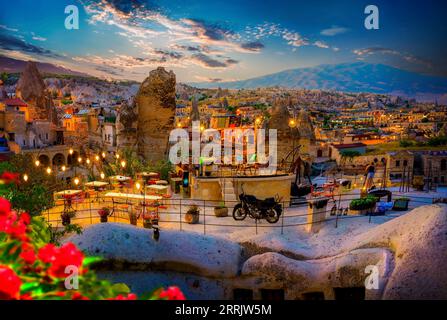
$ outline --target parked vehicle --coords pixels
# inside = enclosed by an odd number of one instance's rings
[[[266,219],[270,223],[276,223],[279,219],[282,212],[282,207],[280,203],[281,199],[277,196],[274,198],[268,198],[264,200],[258,200],[255,196],[251,195],[246,195],[242,189],[242,193],[239,195],[240,203],[235,206],[233,210],[233,218],[238,221],[244,220],[247,216],[247,215],[254,219]]]

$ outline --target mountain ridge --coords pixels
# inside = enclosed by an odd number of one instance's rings
[[[348,92],[366,92],[388,94],[398,93],[413,96],[420,94],[447,94],[447,78],[419,74],[382,64],[371,64],[363,62],[356,62],[352,63],[332,64],[326,64],[310,67],[290,69],[258,77],[243,80],[227,82],[203,83],[197,82],[189,84],[198,87],[208,88],[247,89],[278,86],[288,88],[295,88],[329,90]]]

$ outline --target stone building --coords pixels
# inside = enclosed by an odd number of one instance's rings
[[[424,176],[431,178],[433,183],[437,185],[441,185],[443,186],[447,185],[447,149],[442,151],[428,151],[422,155],[423,167]]]

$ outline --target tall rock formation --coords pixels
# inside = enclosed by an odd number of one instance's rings
[[[196,98],[194,95],[192,102],[192,106],[191,110],[190,117],[191,122],[196,121],[200,121],[200,114],[198,106],[198,103]]]
[[[138,114],[138,111],[135,102],[129,103],[124,101],[119,110],[116,121],[117,142],[118,150],[125,148],[135,148],[137,145]]]
[[[139,155],[150,161],[155,162],[160,160],[167,159],[169,135],[174,126],[176,102],[175,90],[176,88],[176,79],[175,75],[172,71],[167,72],[164,68],[160,67],[155,70],[151,71],[148,77],[143,81],[135,98],[134,105],[124,105],[118,113],[117,125],[118,139],[117,143],[119,148],[136,146],[136,150]]]
[[[50,93],[45,89],[47,89],[42,77],[38,70],[35,62],[29,61],[26,66],[17,84],[16,95],[29,104],[29,112],[31,120],[49,120],[56,124],[58,122],[56,110],[53,104]]]
[[[269,129],[277,129],[277,156],[278,164],[282,160],[286,158],[288,154],[292,151],[294,145],[298,147],[299,134],[297,128],[289,128],[289,122],[291,118],[289,113],[285,104],[280,101],[276,101],[271,112],[271,117],[268,124]]]

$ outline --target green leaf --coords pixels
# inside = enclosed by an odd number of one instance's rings
[[[97,262],[102,261],[102,258],[98,257],[86,257],[83,261],[83,267],[85,267]]]
[[[130,293],[130,289],[126,284],[122,283],[115,283],[117,284],[113,284],[112,287],[113,291],[114,291],[118,294],[125,294]]]

